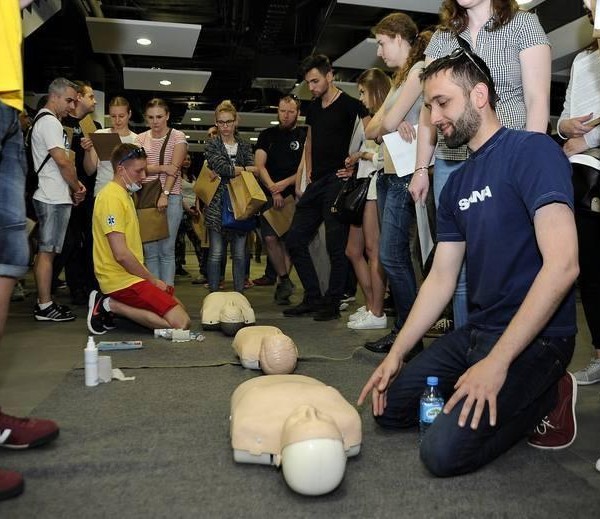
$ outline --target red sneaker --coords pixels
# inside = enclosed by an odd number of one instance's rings
[[[22,476],[19,472],[8,471],[0,469],[0,501],[3,500],[20,495],[24,489],[24,481]]]
[[[256,286],[270,286],[275,285],[276,281],[276,280],[273,279],[263,275],[263,276],[257,279],[252,280],[253,284]]]
[[[557,450],[565,448],[569,446],[574,442],[577,432],[577,425],[576,421],[575,408],[577,393],[577,385],[574,376],[567,371],[558,382],[558,400],[556,405],[549,415],[545,417],[542,421],[535,429],[533,433],[528,440],[528,444],[535,448]]]
[[[39,446],[48,443],[58,437],[59,433],[59,428],[57,424],[50,420],[34,418],[19,418],[8,415],[0,411],[0,447],[15,449],[25,449]]]

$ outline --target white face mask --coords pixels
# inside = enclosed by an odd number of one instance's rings
[[[128,192],[133,193],[137,192],[138,191],[142,188],[142,184],[136,183],[131,182],[127,174],[125,174],[126,180],[130,182],[129,183],[126,182],[125,186]]]

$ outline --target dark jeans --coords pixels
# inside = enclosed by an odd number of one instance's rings
[[[309,252],[309,244],[317,233],[321,223],[325,223],[326,237],[326,246],[331,266],[328,289],[325,295],[334,304],[342,298],[345,287],[348,261],[345,255],[345,250],[348,233],[348,226],[340,222],[329,210],[341,187],[341,181],[332,174],[307,185],[306,190],[298,202],[290,229],[286,235],[285,242],[286,246],[304,289],[306,298],[310,300],[318,300],[321,296],[318,276]]]
[[[388,283],[392,293],[397,314],[394,330],[396,333],[401,329],[416,298],[416,280],[410,252],[410,228],[415,218],[414,204],[407,188],[412,176],[399,177],[394,174],[386,174],[380,173],[377,182],[377,200],[381,223],[380,246],[379,258],[388,279]]]
[[[590,330],[593,345],[596,349],[600,349],[600,214],[591,212],[577,211],[575,216],[578,234],[579,248],[579,263],[580,267],[579,284],[582,303],[587,323]]]
[[[573,353],[575,337],[540,337],[531,343],[510,365],[506,379],[497,397],[497,426],[489,426],[489,409],[486,405],[477,431],[470,428],[470,415],[466,427],[458,427],[458,419],[465,399],[461,400],[448,415],[440,414],[424,436],[420,449],[421,458],[427,468],[434,474],[440,476],[451,476],[471,472],[490,462],[527,435],[556,404],[557,392],[557,382],[564,373]],[[453,386],[461,375],[471,366],[486,357],[499,338],[499,334],[483,332],[468,326],[459,329],[437,340],[405,366],[392,384],[387,395],[387,405],[384,415],[375,419],[384,427],[403,428],[417,425],[420,396],[425,388],[427,376],[437,376],[440,381],[440,389],[446,402],[453,393]]]
[[[185,238],[187,235],[193,246],[198,262],[200,272],[203,268],[202,262],[203,258],[201,244],[200,240],[193,227],[193,223],[192,216],[188,213],[184,211],[180,224],[175,245],[175,251],[176,265],[178,268],[185,264],[185,257],[186,247]]]

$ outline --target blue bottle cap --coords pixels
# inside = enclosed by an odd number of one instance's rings
[[[437,386],[438,384],[438,377],[434,376],[428,376],[427,379],[427,385],[430,386]]]

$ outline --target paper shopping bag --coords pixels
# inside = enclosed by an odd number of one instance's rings
[[[291,225],[295,211],[295,200],[292,195],[288,195],[284,200],[284,205],[280,210],[273,207],[264,212],[263,215],[268,222],[279,237],[283,236],[289,229]]]
[[[230,180],[230,188],[229,190],[235,218],[237,220],[244,220],[255,214],[267,201],[266,196],[252,173],[244,170],[241,175]]]
[[[207,206],[209,205],[216,192],[221,180],[219,176],[212,173],[207,164],[206,161],[194,185],[194,191],[200,200]]]

